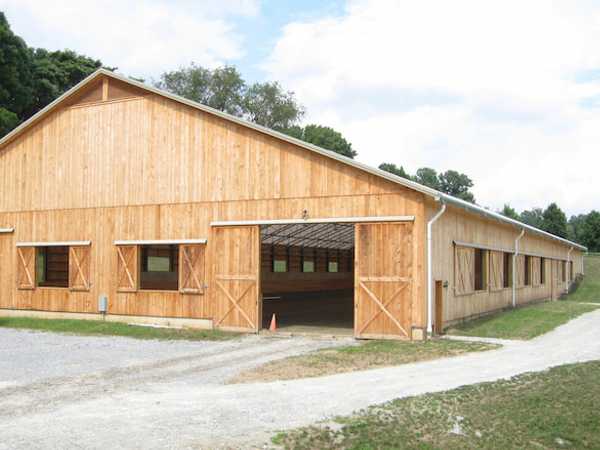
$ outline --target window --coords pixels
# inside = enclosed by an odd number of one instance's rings
[[[530,286],[531,284],[531,258],[529,255],[525,255],[524,260],[524,285],[526,286]]]
[[[540,258],[540,284],[543,285],[546,283],[546,273],[545,275],[546,261],[544,257]]]
[[[141,251],[140,289],[145,290],[179,290],[178,272],[179,258],[179,245],[143,245],[139,247]]]
[[[570,261],[569,264],[569,271],[570,275],[569,280],[571,280],[571,282],[574,278],[573,261]]]
[[[475,281],[474,286],[475,291],[487,290],[488,272],[488,254],[487,250],[475,249],[474,260]]]
[[[65,246],[49,246],[47,247],[37,247],[36,252],[36,258],[35,269],[37,286],[44,287],[48,287],[69,288],[69,247]]]
[[[566,281],[566,263],[565,261],[561,261],[561,281],[564,282]]]
[[[287,272],[287,261],[285,260],[278,260],[276,258],[273,262],[273,272],[280,273],[282,273]]]
[[[303,262],[302,271],[306,273],[310,273],[315,272],[315,265],[314,261],[310,260],[304,260]]]
[[[328,272],[332,273],[336,273],[339,271],[338,262],[336,261],[329,261],[328,264]]]
[[[508,288],[512,286],[512,278],[513,254],[504,252],[503,255],[503,287]]]

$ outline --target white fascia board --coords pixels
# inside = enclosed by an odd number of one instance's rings
[[[204,244],[208,243],[206,238],[202,238],[200,239],[183,239],[161,240],[115,240],[113,244],[119,246],[132,245],[183,245]]]
[[[17,242],[16,246],[19,247],[61,247],[90,246],[92,241],[61,241],[39,242]]]
[[[310,219],[288,219],[266,220],[231,221],[219,221],[211,222],[211,227],[222,226],[240,226],[263,225],[275,225],[298,224],[340,223],[362,223],[385,222],[413,222],[416,218],[413,216],[365,216],[361,217],[320,218]]]

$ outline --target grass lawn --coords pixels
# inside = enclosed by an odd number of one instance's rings
[[[543,334],[577,317],[582,314],[596,310],[597,306],[563,301],[551,302],[533,305],[503,312],[463,323],[447,330],[448,334],[456,335],[513,339],[530,339]]]
[[[27,329],[40,331],[55,332],[83,335],[97,335],[120,336],[142,339],[187,340],[224,340],[241,336],[235,333],[228,333],[216,330],[176,329],[130,325],[122,323],[87,320],[59,319],[45,319],[18,317],[0,317],[0,327],[8,328]]]
[[[600,303],[600,255],[596,254],[596,255],[584,257],[585,276],[575,292],[567,296],[567,300],[571,301]]]
[[[600,361],[586,363],[561,366],[544,372],[520,375],[511,379],[469,386],[445,392],[401,399],[367,409],[349,417],[335,419],[333,423],[307,427],[276,435],[272,443],[288,449],[472,449],[552,449],[569,448],[600,449],[600,410],[597,406],[600,401],[600,384],[598,380]]]
[[[322,376],[345,372],[397,365],[414,362],[458,355],[468,352],[489,350],[499,346],[482,343],[441,340],[430,340],[423,342],[385,341],[368,341],[358,345],[324,349],[303,355],[295,356],[272,362],[240,374],[229,382],[233,383],[270,381]]]

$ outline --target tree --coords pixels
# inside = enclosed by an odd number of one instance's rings
[[[543,212],[541,208],[534,208],[531,210],[526,210],[520,213],[520,220],[524,223],[534,227],[542,229],[543,227]]]
[[[189,67],[163,73],[159,81],[154,83],[156,87],[219,110],[239,117],[243,116],[243,99],[246,88],[245,82],[235,67],[231,66],[226,66],[212,70],[203,68],[192,63]]]
[[[263,83],[255,83],[248,88],[245,93],[243,99],[243,107],[244,115],[248,120],[271,129],[282,131],[295,125],[304,116],[304,108],[297,103],[293,92],[289,91],[284,91],[278,82],[267,82]]]
[[[3,135],[16,126],[31,103],[33,92],[31,68],[31,53],[24,40],[14,34],[4,14],[0,11],[0,135]]]
[[[97,69],[102,66],[102,62],[77,54],[70,50],[50,52],[46,50],[28,48],[24,40],[13,34],[4,14],[0,12],[0,136],[4,135],[21,122],[26,120]]]
[[[516,220],[520,220],[519,215],[514,208],[513,208],[508,204],[504,204],[504,205],[502,210],[498,212],[506,217]]]
[[[577,242],[583,242],[583,231],[587,217],[585,214],[581,214],[577,215],[573,215],[569,220],[567,226],[568,239]]]
[[[415,181],[421,184],[429,187],[433,189],[439,190],[439,181],[437,173],[434,169],[425,167],[418,169],[414,178]]]
[[[357,153],[352,148],[352,144],[345,139],[339,132],[329,127],[312,124],[303,128],[298,126],[292,127],[282,130],[284,133],[307,142],[350,158],[354,158]]]
[[[399,167],[392,163],[383,163],[379,165],[379,169],[380,169],[393,174],[410,180],[412,177],[406,172],[402,166]]]
[[[567,221],[565,213],[560,209],[556,203],[552,203],[543,211],[543,216],[542,229],[552,234],[565,238],[567,237]]]
[[[581,236],[582,236],[582,243],[587,247],[589,251],[594,252],[600,252],[600,212],[593,210],[586,216]]]
[[[232,66],[226,66],[214,69],[207,69],[193,63],[188,67],[184,67],[174,71],[163,73],[158,81],[154,83],[158,88],[162,89],[235,116],[244,118],[258,124],[275,130],[282,131],[296,126],[303,116],[305,110],[296,100],[293,92],[285,91],[278,82],[253,83],[249,87],[236,68]]]
[[[439,190],[445,193],[472,203],[475,202],[474,196],[469,189],[474,186],[472,180],[466,175],[453,170],[448,170],[438,176],[439,182]]]
[[[32,51],[33,96],[32,101],[23,118],[25,120],[40,110],[102,66],[102,62],[76,53],[70,50],[50,52],[39,48]]]

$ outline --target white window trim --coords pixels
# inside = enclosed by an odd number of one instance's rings
[[[364,216],[362,217],[349,217],[327,218],[301,219],[288,219],[266,220],[231,221],[215,221],[210,224],[212,227],[221,226],[234,226],[257,225],[268,225],[291,224],[306,224],[329,223],[362,223],[385,222],[414,222],[416,216]]]
[[[69,247],[90,246],[92,241],[63,241],[41,242],[19,242],[15,245],[18,247]]]
[[[12,233],[14,232],[14,228],[0,228],[0,234],[7,234]]]
[[[183,245],[190,244],[188,245],[199,244],[207,244],[207,239],[203,238],[201,239],[190,239],[168,240],[115,240],[113,244],[117,246],[138,245]]]

